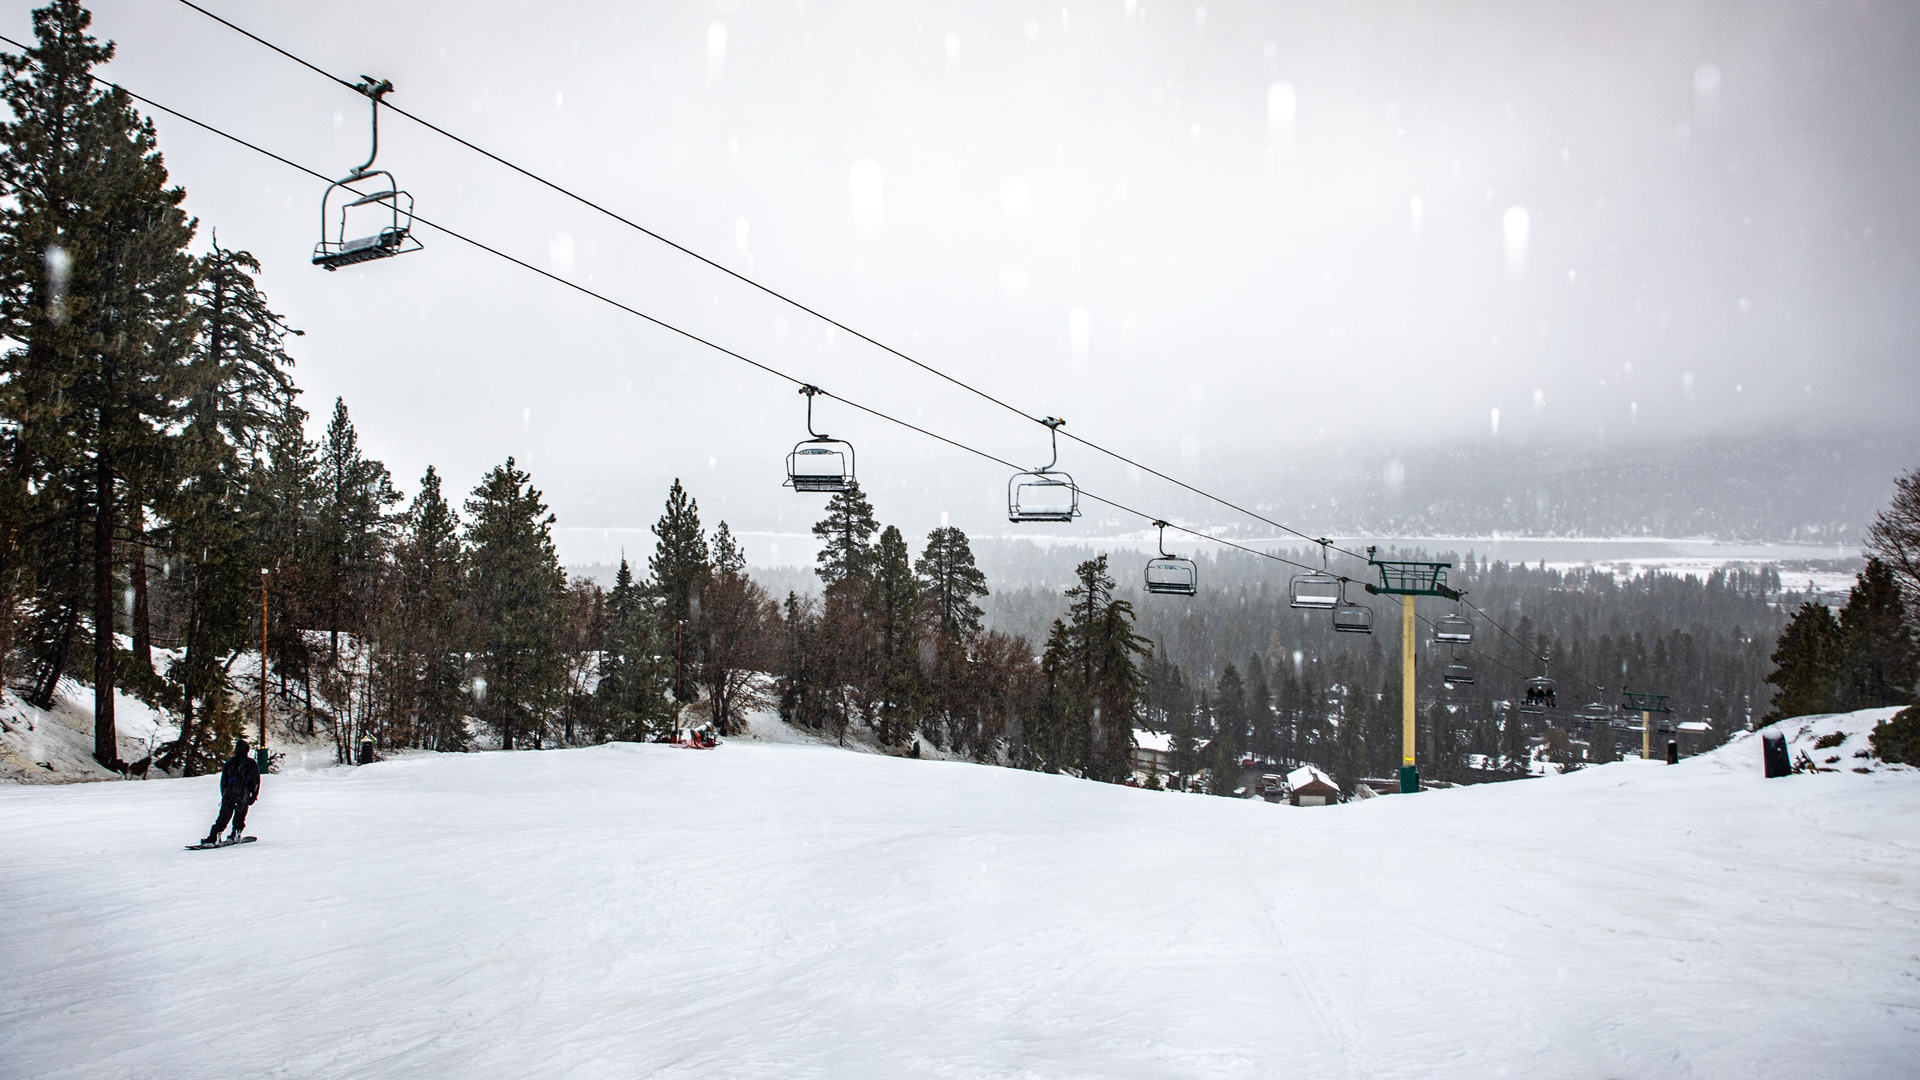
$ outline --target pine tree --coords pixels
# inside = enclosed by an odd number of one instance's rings
[[[1073,712],[1085,729],[1077,739],[1082,753],[1079,763],[1083,776],[1116,783],[1131,774],[1134,728],[1140,724],[1147,684],[1136,657],[1151,655],[1151,642],[1133,631],[1134,613],[1130,602],[1113,597],[1113,582],[1104,553],[1076,567],[1077,584],[1065,592],[1070,605],[1063,646],[1069,666],[1061,685],[1076,703]]]
[[[273,504],[255,492],[270,479],[272,430],[297,406],[284,341],[293,333],[270,307],[254,280],[260,265],[248,252],[224,249],[215,241],[192,294],[202,317],[181,385],[184,394],[165,487],[149,487],[140,501],[151,502],[167,522],[166,538],[183,557],[191,587],[184,656],[167,672],[182,714],[181,736],[161,760],[191,772],[218,761],[226,736],[202,724],[198,706],[228,692],[225,675],[235,653],[257,644],[262,567],[271,567],[273,531],[265,519]],[[266,670],[263,658],[261,692],[266,693]]]
[[[826,516],[812,527],[812,533],[825,542],[817,557],[817,573],[826,589],[830,590],[841,582],[868,577],[874,553],[871,538],[878,528],[873,509],[855,481],[846,489],[833,494],[826,508]]]
[[[359,631],[365,592],[378,572],[385,545],[386,509],[400,499],[385,465],[363,455],[344,400],[337,398],[319,456],[320,513],[315,535],[321,562],[317,570],[321,592],[320,605],[329,635],[330,662],[338,664],[341,631]]]
[[[943,527],[930,531],[917,567],[924,605],[931,613],[939,633],[954,641],[968,641],[980,631],[983,611],[972,599],[989,595],[985,574],[978,569],[966,534],[957,527]]]
[[[908,546],[898,528],[889,525],[882,533],[871,564],[872,579],[867,603],[875,636],[875,655],[879,665],[874,696],[879,738],[883,745],[901,745],[917,727],[923,689],[918,664],[920,586],[911,564]]]
[[[697,598],[705,578],[712,572],[712,557],[699,519],[698,505],[676,478],[670,488],[663,515],[651,529],[657,539],[655,554],[649,560],[652,593],[662,601],[661,616],[670,639],[674,662],[673,693],[676,702],[688,702],[697,696],[690,651]]]
[[[1248,666],[1249,678],[1247,705],[1249,732],[1249,750],[1262,761],[1278,761],[1280,756],[1279,740],[1265,662],[1257,653],[1249,658]]]
[[[180,209],[185,191],[170,186],[151,122],[138,115],[124,90],[95,88],[89,71],[111,59],[114,50],[86,33],[92,18],[75,0],[58,0],[32,13],[36,42],[23,55],[0,58],[0,90],[12,119],[0,126],[0,188],[9,196],[0,212],[0,334],[23,345],[0,354],[0,414],[17,425],[9,438],[8,489],[11,540],[3,549],[15,564],[30,550],[46,561],[35,576],[57,591],[42,608],[42,639],[56,644],[45,656],[57,673],[82,611],[92,615],[95,758],[107,766],[118,762],[113,690],[117,545],[130,518],[129,495],[159,484],[152,471],[164,466],[194,314],[188,298],[195,266],[185,250],[195,226]],[[0,566],[10,587],[19,576]]]
[[[1913,703],[1916,678],[1920,678],[1920,654],[1905,601],[1890,565],[1875,556],[1860,573],[1839,618],[1843,655],[1837,675],[1834,708],[1840,711]]]
[[[518,741],[540,746],[559,703],[565,677],[557,645],[566,583],[550,534],[554,521],[526,472],[517,469],[512,457],[488,473],[466,504],[467,588],[480,675],[478,719],[498,736],[502,749],[514,749]]]
[[[1809,601],[1802,604],[1779,639],[1771,660],[1777,668],[1763,680],[1778,687],[1767,721],[1833,711],[1836,685],[1844,656],[1844,640],[1840,626],[1826,606]]]
[[[1175,714],[1169,745],[1170,757],[1170,769],[1182,778],[1182,790],[1198,769],[1198,744],[1194,706],[1188,706]]]
[[[673,671],[669,660],[663,656],[666,644],[655,605],[636,581],[623,554],[613,588],[608,594],[606,639],[596,697],[604,729],[610,738],[627,741],[646,741],[670,734],[675,711],[667,696]]]
[[[469,741],[465,725],[465,630],[462,605],[463,557],[457,516],[443,496],[441,478],[430,465],[421,480],[420,490],[402,518],[400,536],[394,552],[395,601],[387,615],[388,628],[382,635],[394,664],[396,711],[411,743],[440,751],[467,750]]]

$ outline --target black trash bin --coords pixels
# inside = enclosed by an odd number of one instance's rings
[[[1677,740],[1670,740],[1667,743],[1667,764],[1672,765],[1678,764],[1679,759],[1679,746]]]
[[[362,765],[373,763],[375,755],[375,740],[370,736],[366,736],[359,742],[357,764]]]
[[[1792,767],[1784,734],[1778,731],[1767,731],[1762,736],[1763,759],[1766,777],[1771,778],[1791,775]]]

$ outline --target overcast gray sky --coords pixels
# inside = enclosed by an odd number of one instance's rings
[[[949,3],[718,0],[702,3],[204,3],[340,75],[391,78],[397,103],[981,387],[1166,468],[1259,500],[1262,462],[1299,448],[1477,440],[1618,440],[1712,433],[1910,431],[1920,411],[1916,286],[1920,8],[1898,3],[1194,3],[1187,0]],[[410,493],[430,462],[461,492],[510,453],[533,472],[568,528],[563,556],[585,560],[653,519],[670,477],[684,476],[709,513],[750,532],[800,531],[824,499],[781,490],[781,456],[804,433],[802,404],[790,386],[423,228],[424,252],[331,275],[309,265],[321,185],[162,115],[162,147],[204,228],[262,258],[268,295],[302,329],[297,376],[318,419],[343,394],[369,447]],[[1044,433],[389,114],[380,155],[430,217],[805,379],[1023,463],[1046,461]],[[325,172],[342,174],[365,157],[366,101],[167,0],[102,0],[94,29],[120,46],[111,78]],[[883,518],[922,535],[942,510],[966,528],[1003,533],[1005,471],[824,402],[819,426],[853,442]],[[1072,449],[1062,461],[1088,484],[1154,503],[1157,488]],[[14,37],[28,26],[22,4],[4,21]]]

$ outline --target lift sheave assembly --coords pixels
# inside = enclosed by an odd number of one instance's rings
[[[1010,522],[1070,522],[1081,514],[1078,505],[1079,491],[1070,475],[1055,468],[1058,463],[1057,429],[1065,423],[1063,419],[1048,417],[1041,421],[1050,429],[1054,458],[1045,466],[1035,470],[1015,473],[1008,483],[1008,517]]]
[[[787,458],[787,479],[784,486],[790,486],[797,492],[838,492],[848,490],[856,483],[854,450],[851,444],[814,431],[812,423],[812,409],[815,396],[826,393],[815,386],[803,384],[798,392],[807,398],[807,429],[811,437],[797,444]]]
[[[421,250],[423,245],[411,234],[413,199],[406,191],[398,189],[390,171],[372,168],[378,153],[378,111],[382,97],[393,89],[391,82],[364,76],[356,89],[369,98],[372,112],[372,140],[369,159],[343,178],[330,184],[323,195],[321,211],[321,238],[313,250],[312,263],[333,272],[342,267]],[[364,181],[380,184],[382,177],[386,186],[364,193],[348,185]],[[355,231],[372,230],[366,235],[347,239],[349,219],[356,225]],[[337,225],[331,213],[336,197],[340,198]]]
[[[1145,587],[1148,593],[1195,596],[1197,590],[1197,570],[1193,561],[1187,558],[1169,555],[1164,549],[1164,530],[1170,524],[1165,521],[1154,521],[1155,526],[1159,529],[1159,556],[1149,561],[1145,568]]]

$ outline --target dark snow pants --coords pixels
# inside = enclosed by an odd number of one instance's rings
[[[243,834],[249,805],[245,795],[237,793],[232,795],[224,795],[217,820],[209,835],[217,839],[231,821],[234,834]]]

